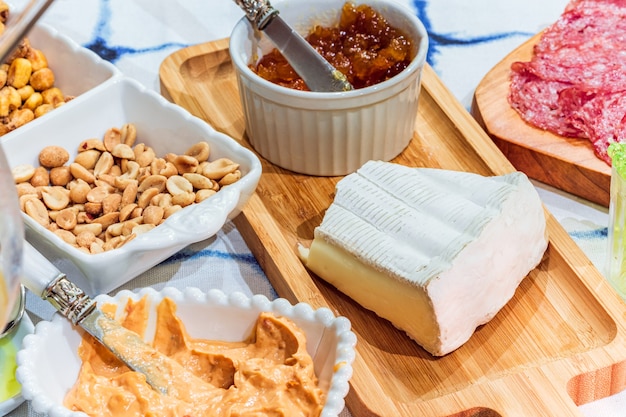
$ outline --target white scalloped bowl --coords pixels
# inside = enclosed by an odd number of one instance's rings
[[[190,205],[171,216],[162,224],[117,249],[98,254],[88,254],[70,245],[23,213],[27,240],[90,296],[110,292],[192,243],[210,238],[222,228],[226,221],[235,217],[255,190],[261,175],[261,163],[254,154],[230,137],[215,130],[202,120],[131,79],[119,76],[100,88],[94,89],[78,97],[59,109],[43,123],[30,123],[15,131],[15,135],[6,135],[0,138],[11,167],[27,163],[38,166],[38,154],[45,146],[53,144],[64,147],[70,154],[70,161],[75,158],[78,145],[85,139],[100,137],[111,127],[120,127],[126,123],[134,123],[137,128],[137,143],[142,142],[152,147],[158,157],[170,152],[181,154],[202,139],[210,143],[211,153],[210,160],[226,157],[240,164],[242,178],[200,203]]]
[[[13,372],[16,364],[16,359],[15,355],[21,347],[23,338],[34,331],[34,326],[28,314],[24,313],[19,325],[3,338],[0,338],[0,378],[5,377],[7,372]],[[2,398],[0,395],[0,416],[4,416],[16,408],[24,402],[24,400],[21,389],[11,398]],[[0,384],[8,384],[7,380],[0,379]]]
[[[416,50],[412,62],[399,74],[381,83],[365,88],[342,92],[319,92],[301,91],[280,86],[264,79],[249,68],[274,47],[268,39],[255,31],[245,17],[238,22],[231,33],[229,49],[236,73],[246,126],[246,133],[253,148],[263,157],[275,165],[296,172],[310,175],[327,176],[345,175],[353,172],[369,160],[392,160],[408,146],[414,134],[422,70],[425,63],[429,37],[424,26],[412,10],[392,0],[356,0],[356,4],[367,4],[384,16],[390,24],[402,30],[414,40]],[[282,18],[304,37],[314,25],[333,26],[339,19],[345,0],[283,1],[272,2]]]
[[[137,292],[121,291],[114,297],[103,295],[96,297],[98,304],[116,303],[120,313],[128,298],[136,300],[147,294],[153,307],[166,296],[177,303],[177,314],[182,320],[191,337],[229,341],[242,341],[248,337],[259,314],[265,310],[292,319],[306,334],[308,351],[314,361],[315,371],[321,387],[327,392],[327,399],[320,417],[336,417],[344,408],[355,355],[356,336],[351,330],[349,320],[344,317],[337,317],[327,308],[313,309],[310,305],[303,303],[293,305],[284,299],[270,300],[261,295],[249,297],[241,293],[226,294],[219,290],[201,291],[195,288],[188,288],[183,291],[169,287],[158,292],[149,288]],[[54,417],[85,417],[84,413],[71,411],[62,406],[64,396],[76,380],[81,362],[76,352],[81,340],[80,330],[73,327],[69,321],[57,313],[50,321],[38,322],[33,333],[24,337],[23,348],[17,355],[18,368],[15,376],[22,385],[22,396],[30,401],[34,411]],[[150,313],[150,321],[154,320],[156,315],[153,308]],[[146,341],[152,337],[146,334]]]

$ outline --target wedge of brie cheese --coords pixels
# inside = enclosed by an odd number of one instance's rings
[[[487,177],[470,173],[428,168],[412,168],[387,162],[371,161],[337,183],[335,199],[317,228],[310,248],[299,247],[301,259],[310,270],[368,309],[388,320],[406,333],[432,355],[441,356],[453,351],[469,340],[477,327],[489,321],[512,297],[523,278],[540,263],[548,244],[545,215],[539,196],[527,177],[521,171],[502,176]]]

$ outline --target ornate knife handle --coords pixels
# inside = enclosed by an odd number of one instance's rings
[[[67,279],[65,275],[61,274],[53,281],[49,284],[43,297],[42,298],[47,299],[62,315],[71,320],[73,324],[77,324],[96,307],[95,301],[85,294],[83,290]]]
[[[234,0],[237,5],[246,13],[246,16],[256,29],[261,30],[269,23],[274,16],[278,14],[278,10],[274,9],[268,0]]]

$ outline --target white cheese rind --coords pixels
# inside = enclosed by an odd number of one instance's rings
[[[427,168],[412,168],[373,160],[338,183],[334,201],[327,211],[321,224],[315,231],[315,238],[309,251],[302,251],[301,255],[308,268],[362,305],[389,320],[434,355],[444,355],[458,348],[468,340],[478,326],[487,322],[509,301],[522,279],[540,262],[547,245],[545,217],[542,204],[533,186],[524,174],[518,172],[498,177],[486,177],[475,174]]]

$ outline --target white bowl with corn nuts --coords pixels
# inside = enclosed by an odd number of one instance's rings
[[[26,227],[26,238],[75,283],[90,295],[110,292],[190,244],[211,237],[230,219],[237,215],[254,191],[261,175],[261,163],[253,153],[228,136],[216,131],[203,121],[132,80],[124,77],[115,77],[103,85],[77,97],[46,118],[23,126],[1,138],[17,187]]]
[[[0,67],[0,135],[11,134],[24,124],[43,120],[51,111],[64,105],[74,98],[94,89],[105,86],[107,82],[122,75],[115,66],[101,58],[92,51],[79,45],[66,36],[47,25],[38,22],[30,31],[28,35],[15,51]],[[6,25],[11,24],[11,18],[15,13],[11,13]]]

